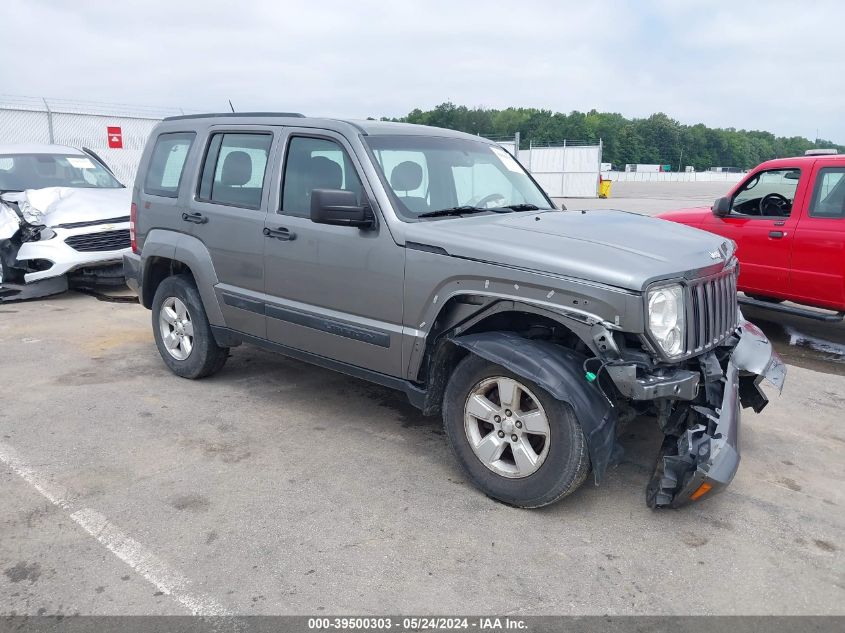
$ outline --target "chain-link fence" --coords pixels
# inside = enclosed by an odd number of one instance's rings
[[[181,108],[154,108],[150,107],[0,95],[0,144],[37,143],[64,145],[79,148],[85,147],[94,151],[104,160],[122,182],[128,186],[132,185],[143,148],[152,129],[162,118],[186,113]]]

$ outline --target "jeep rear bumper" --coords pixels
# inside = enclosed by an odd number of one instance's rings
[[[123,254],[123,273],[126,284],[131,290],[140,296],[141,281],[140,277],[141,273],[141,263],[140,256],[132,252],[128,252]]]

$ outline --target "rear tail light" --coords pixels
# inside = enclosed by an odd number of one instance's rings
[[[136,234],[137,210],[137,205],[133,202],[130,209],[130,217],[129,226],[131,249],[133,253],[138,254],[139,252],[137,245]]]

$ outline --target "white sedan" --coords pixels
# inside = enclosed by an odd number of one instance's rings
[[[131,193],[92,151],[56,145],[0,145],[0,302],[35,298],[65,291],[70,283],[88,286],[103,283],[122,283],[122,254],[130,249],[129,220]]]

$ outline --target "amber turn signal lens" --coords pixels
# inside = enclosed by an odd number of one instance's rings
[[[712,486],[707,482],[701,484],[697,490],[691,495],[690,499],[694,501],[697,500],[709,491],[711,490]]]

